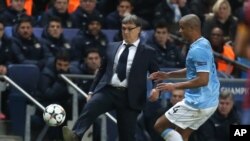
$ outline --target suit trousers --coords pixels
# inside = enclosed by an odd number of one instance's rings
[[[115,110],[116,114],[117,122],[119,137],[119,141],[135,141],[135,134],[137,119],[137,117],[140,112],[139,110],[133,109],[129,106],[128,95],[128,90],[125,88],[118,88],[114,87],[108,85],[108,86],[104,87],[101,91],[93,95],[92,98],[88,101],[83,110],[81,114],[75,124],[73,128],[73,131],[80,137],[82,137],[86,131],[94,122],[98,116],[106,112],[113,110]]]

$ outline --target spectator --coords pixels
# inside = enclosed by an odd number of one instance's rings
[[[7,65],[11,63],[12,56],[10,48],[11,48],[11,43],[10,39],[6,36],[5,31],[4,32],[5,28],[4,21],[2,20],[0,20],[0,75],[4,75],[7,74]]]
[[[154,13],[154,18],[153,22],[156,23],[157,23],[158,19],[159,20],[165,19],[168,24],[169,30],[170,33],[177,34],[178,28],[178,22],[182,16],[183,16],[189,13],[180,13],[182,12],[178,4],[178,0],[167,0],[160,2],[156,7]]]
[[[115,10],[118,4],[118,1],[120,0],[98,0],[96,7],[104,16],[106,16],[110,13]]]
[[[241,1],[243,0],[228,0],[232,9],[232,14],[235,15],[236,15],[240,8],[241,9],[243,6],[243,4],[245,0]]]
[[[171,41],[167,25],[167,23],[163,20],[164,21],[160,21],[155,25],[154,30],[153,36],[151,40],[147,41],[148,44],[156,50],[157,55],[157,60],[159,67],[165,68],[163,67],[176,68],[182,68],[184,67],[184,63],[185,61],[184,56],[182,56],[180,51],[175,43]]]
[[[201,20],[202,25],[203,25],[205,18],[205,14],[210,13],[212,10],[211,11],[212,7],[217,0],[187,0],[187,4],[189,8],[191,13],[196,14]]]
[[[7,7],[6,5],[6,1],[4,0],[0,0],[0,11],[1,11]]]
[[[140,17],[145,20],[146,20],[148,24],[149,22],[149,26],[148,29],[152,29],[153,28],[153,24],[152,19],[154,19],[154,10],[157,5],[162,1],[160,0],[134,0],[133,3],[134,7],[133,10],[134,14],[135,14],[139,17]]]
[[[214,51],[217,53],[220,53],[222,56],[223,57],[231,60],[234,61],[236,57],[232,47],[229,43],[225,43],[222,29],[218,27],[214,27],[211,32],[209,39],[210,42],[213,50]],[[226,62],[225,60],[217,58],[216,61],[217,70],[224,73],[228,75],[231,75],[232,73],[234,68],[232,64]]]
[[[82,60],[77,64],[77,68],[79,69],[80,73],[80,74],[87,75],[96,75],[97,72],[101,64],[101,55],[98,49],[94,48],[89,48],[91,49],[86,50],[86,52],[84,55]],[[98,119],[94,122],[93,127],[93,141],[100,141],[101,133],[100,126],[101,124],[99,119]],[[79,83],[79,87],[85,92],[89,92],[92,82],[93,84],[93,79],[89,79],[91,80],[83,80],[80,82]],[[79,102],[79,110],[83,110],[82,109],[86,103],[86,99],[81,96],[81,97],[78,98]]]
[[[206,18],[203,25],[202,33],[204,37],[209,38],[210,33],[211,35],[211,30],[215,27],[219,27],[223,30],[224,36],[224,40],[227,41],[234,41],[236,31],[237,19],[237,18],[232,15],[231,12],[231,7],[228,1],[229,0],[217,0],[212,9],[212,13],[206,15]]]
[[[26,18],[22,18],[14,28],[13,26],[13,35],[12,46],[11,48],[14,56],[14,60],[13,63],[24,64],[34,64],[38,66],[41,70],[44,66],[46,61],[47,61],[48,57],[51,57],[51,55],[46,47],[42,45],[42,43],[33,33],[32,21],[31,18],[27,17]]]
[[[74,24],[73,20],[71,16],[68,12],[68,1],[70,0],[55,0],[53,4],[53,7],[49,8],[48,11],[45,12],[42,16],[41,20],[39,21],[39,25],[42,27],[46,26],[52,17],[57,17],[61,19],[63,29],[64,28],[74,28]]]
[[[80,73],[80,74],[91,75],[95,75],[97,72],[101,64],[101,55],[98,49],[94,48],[89,48],[91,49],[86,50],[86,52],[83,58],[79,63],[78,61],[77,68],[79,69]],[[85,92],[88,92],[93,81],[94,80],[83,80],[80,86]]]
[[[29,16],[26,14],[26,10],[24,8],[24,2],[26,1],[22,0],[11,0],[11,3],[9,7],[4,10],[0,12],[0,19],[4,19],[4,21],[7,27],[8,26],[13,26],[18,23],[19,20],[23,17]]]
[[[187,4],[187,0],[177,0],[177,3],[179,8],[182,15],[186,15],[192,13],[189,11],[191,11]]]
[[[52,61],[51,59],[43,70],[42,69],[41,75],[39,80],[37,97],[38,97],[41,103],[45,106],[54,103],[61,105],[66,111],[67,115],[66,120],[63,125],[56,127],[50,127],[48,132],[48,136],[49,140],[62,140],[62,136],[61,127],[67,123],[67,120],[71,119],[71,115],[72,111],[71,109],[72,101],[71,95],[68,90],[67,83],[58,75],[63,74],[67,74],[76,73],[76,71],[74,68],[70,68],[70,57],[67,51],[63,50],[62,50],[57,53],[56,57]],[[41,113],[38,112],[39,117],[42,117]]]
[[[8,70],[7,69],[8,66],[11,62],[12,57],[10,49],[11,45],[11,41],[10,40],[5,34],[4,29],[5,31],[5,26],[3,20],[0,20],[0,75],[6,75]],[[3,91],[0,91],[0,94],[2,98],[0,102],[1,102],[0,105],[1,103],[0,107],[2,107],[0,114],[0,120],[8,118],[8,112],[7,103],[8,91],[3,89]],[[1,84],[5,82],[4,80],[0,79],[0,82]]]
[[[33,0],[33,3],[32,16],[36,18],[37,20],[38,21],[41,17],[44,11],[47,11],[48,6],[49,8],[49,3],[53,2],[51,1],[53,0]]]
[[[126,16],[128,14],[132,14],[133,9],[133,7],[134,9],[133,4],[131,0],[119,0],[119,2],[117,6],[117,9],[109,14],[108,14],[106,18],[106,23],[105,23],[106,28],[111,29],[120,29],[121,27],[121,22],[124,16]],[[149,22],[148,22],[145,20],[141,18],[139,18],[141,21],[143,29],[148,29],[149,27]]]
[[[235,51],[237,56],[243,57],[247,58],[248,57],[247,53],[249,52],[245,50],[249,49],[248,48],[250,44],[250,13],[250,0],[245,0],[244,3],[244,4],[241,10],[242,10],[240,18],[241,17],[242,17],[239,21],[238,25],[237,26],[237,31],[235,41]]]
[[[97,72],[101,64],[101,55],[98,49],[94,48],[90,48],[89,50],[88,48],[80,61],[76,61],[71,64],[74,68],[77,68],[77,73],[85,75],[95,75]],[[78,85],[84,92],[88,92],[93,81],[92,79],[88,80],[84,80],[86,79],[79,81],[78,80]],[[82,103],[83,101],[84,103],[86,102],[85,98],[80,98],[80,102]],[[79,104],[82,105],[84,104]]]
[[[243,16],[242,14],[243,19],[242,20],[238,26],[236,42],[236,51],[237,55],[244,57],[248,60],[250,59],[250,40],[249,36],[250,30],[250,0],[245,0],[244,3],[242,10],[243,12]],[[248,124],[249,126],[250,122],[249,116],[250,114],[250,88],[249,90],[250,82],[250,70],[248,70],[246,88],[247,88],[247,92],[243,99],[243,103],[242,106],[243,110],[242,117],[242,124]]]
[[[236,125],[240,123],[240,119],[239,114],[234,103],[233,94],[225,91],[220,93],[219,100],[219,105],[215,113],[197,130],[192,133],[189,139],[191,141],[229,141],[230,133],[230,125]]]
[[[65,50],[69,52],[70,56],[70,59],[73,60],[74,58],[74,51],[69,41],[64,37],[63,33],[63,29],[61,21],[61,19],[57,17],[52,17],[48,23],[48,24],[44,29],[42,35],[43,41],[43,45],[47,47],[45,48],[48,48],[51,54],[55,57],[57,53],[61,50]]]
[[[249,36],[250,30],[250,9],[250,2],[249,0],[245,0],[242,8],[240,13],[239,20],[237,27],[237,31],[235,40],[235,44],[234,46],[235,52],[237,56],[237,60],[241,63],[245,65],[249,66],[250,62],[249,58],[250,56],[249,54],[250,50],[250,40]],[[241,71],[240,75],[242,79],[243,78],[247,78],[247,71]]]
[[[33,0],[23,0],[24,2],[24,9],[26,10],[26,14],[30,16],[32,16],[33,4]],[[11,5],[12,0],[6,0],[6,5],[9,6]],[[17,1],[19,0],[15,0]]]
[[[72,40],[72,44],[76,51],[75,56],[77,60],[81,60],[85,53],[88,48],[97,48],[101,53],[103,55],[106,49],[106,48],[108,41],[108,40],[105,34],[101,31],[102,29],[102,25],[101,18],[97,16],[93,16],[89,17],[87,25],[85,31],[84,27],[81,28],[76,36]]]
[[[103,16],[96,8],[96,0],[80,0],[80,4],[76,10],[72,13],[73,21],[76,25],[77,28],[85,28],[88,21],[88,18],[92,16],[98,17],[102,20],[100,21],[103,22]]]
[[[79,6],[80,2],[79,0],[70,0],[69,3],[68,8],[68,12],[71,13],[75,11],[78,6]]]
[[[173,91],[172,90],[171,96],[169,102],[167,102],[167,105],[166,110],[170,109],[170,108],[178,102],[181,101],[184,97],[184,90],[178,89]]]

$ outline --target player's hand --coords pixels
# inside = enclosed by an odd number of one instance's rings
[[[173,83],[159,83],[158,85],[157,83],[156,89],[159,91],[172,91],[176,89],[175,86],[175,84]]]
[[[149,75],[151,76],[147,77],[152,80],[155,80],[157,82],[164,80],[168,78],[169,78],[169,77],[168,73],[159,71],[155,72]]]
[[[150,100],[148,101],[154,102],[158,100],[160,93],[160,91],[156,89],[152,89],[152,90],[148,99]]]

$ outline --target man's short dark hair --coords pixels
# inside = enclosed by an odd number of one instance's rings
[[[57,22],[61,24],[62,22],[62,20],[58,17],[54,16],[50,18],[48,22],[49,23],[53,22]]]
[[[103,25],[103,21],[102,17],[101,17],[98,15],[92,15],[88,17],[87,21],[87,25],[89,25],[91,22],[96,21],[100,23],[102,25]]]
[[[57,0],[52,0],[52,3],[55,4]],[[66,1],[69,2],[69,0]]]
[[[49,25],[50,27],[51,22],[61,23],[60,24],[62,27],[62,20],[58,17],[54,16],[52,17],[51,17],[46,25],[45,29],[48,30]]]
[[[60,60],[66,61],[70,62],[70,55],[68,51],[63,49],[61,50],[58,51],[60,52],[57,52],[56,56],[55,61]]]
[[[118,3],[119,6],[122,2],[128,2],[133,6],[134,5],[132,0],[119,0]]]
[[[158,28],[167,28],[168,30],[168,25],[166,21],[167,20],[162,19],[160,20],[158,20],[154,25],[154,30],[156,30]]]
[[[27,22],[31,24],[32,25],[33,25],[33,21],[31,17],[29,16],[25,16],[21,18],[18,20],[16,27],[17,25],[17,30],[21,24]]]
[[[91,53],[98,53],[101,58],[101,54],[99,50],[97,49],[99,48],[90,48],[86,50],[84,54],[84,58],[85,58]]]

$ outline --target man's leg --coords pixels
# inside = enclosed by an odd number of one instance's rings
[[[94,95],[93,95],[91,99],[87,102],[81,114],[78,119],[74,125],[73,129],[72,133],[69,133],[70,131],[67,129],[63,128],[64,134],[64,139],[67,141],[69,140],[70,141],[70,138],[72,138],[72,134],[73,132],[73,136],[76,136],[80,140],[89,127],[93,124],[97,117],[102,114],[113,109],[113,106],[112,99],[108,93],[98,93]]]
[[[194,130],[189,128],[183,129],[179,128],[175,130],[177,131],[182,135],[183,141],[188,141],[189,137]]]
[[[140,111],[139,110],[135,110],[128,108],[124,108],[126,109],[120,109],[116,110],[117,114],[117,121],[119,137],[119,141],[135,141],[135,135],[137,120],[137,116],[138,116]]]
[[[164,115],[159,118],[158,119],[155,124],[155,126],[154,126],[156,131],[160,134],[161,134],[162,138],[164,138],[164,140],[169,141],[183,141],[182,137],[176,130],[175,132],[175,128],[176,126],[169,121],[166,117],[165,115]]]

